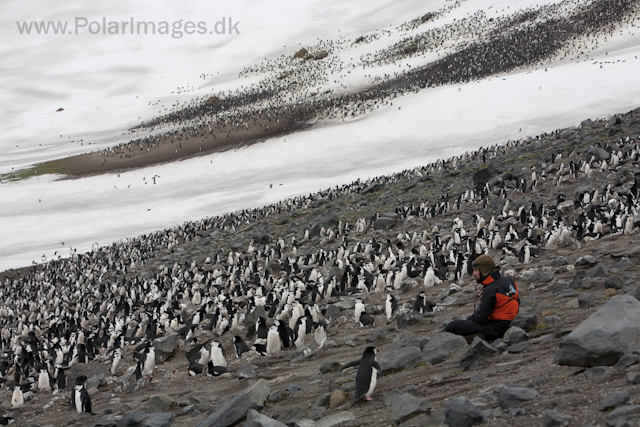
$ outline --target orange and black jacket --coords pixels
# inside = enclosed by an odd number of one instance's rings
[[[517,284],[509,278],[501,276],[497,268],[485,278],[482,283],[483,288],[478,294],[481,299],[480,305],[468,319],[479,324],[485,324],[491,321],[505,321],[510,323],[517,315],[519,310],[519,296]]]

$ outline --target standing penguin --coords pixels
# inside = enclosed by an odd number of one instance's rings
[[[122,349],[120,348],[116,348],[113,352],[112,357],[112,361],[110,371],[112,375],[116,375],[116,374],[119,370],[121,364],[122,358]]]
[[[356,322],[360,322],[360,318],[361,314],[365,311],[365,306],[362,299],[361,298],[357,298],[355,302],[354,313],[354,317],[356,321]]]
[[[394,296],[390,294],[387,294],[387,296],[385,306],[385,313],[388,321],[390,320],[393,315],[398,309],[398,305],[396,300]]]
[[[280,337],[277,326],[274,325],[270,327],[267,336],[266,353],[270,356],[277,354],[281,351],[282,345]]]
[[[220,342],[216,341],[212,341],[210,349],[210,359],[213,363],[213,366],[218,367],[225,367],[226,369],[227,364],[223,348]]]
[[[249,347],[246,343],[240,336],[236,335],[235,337],[234,335],[234,346],[237,358],[241,357],[242,354],[251,350],[250,349]]]
[[[375,389],[377,382],[377,376],[380,371],[381,373],[381,368],[376,359],[376,347],[370,346],[365,349],[361,359],[347,363],[340,371],[353,366],[358,366],[356,377],[355,397],[352,405],[364,396],[367,401],[371,401],[371,395]]]
[[[427,312],[433,312],[433,303],[427,300],[426,293],[422,290],[416,298],[414,305],[413,310],[423,315]]]
[[[321,349],[327,339],[326,326],[328,325],[323,321],[316,323],[313,324],[315,329],[314,332],[314,339],[316,343],[318,349]]]
[[[145,348],[140,357],[138,363],[138,367],[140,371],[140,375],[145,378],[152,377],[155,366],[155,352],[154,347],[150,346]]]
[[[72,397],[71,401],[78,413],[84,413],[82,412],[91,413],[92,412],[91,401],[87,390],[86,389],[85,384],[87,377],[83,375],[80,376],[75,379],[75,385],[72,391]]]
[[[21,407],[24,403],[24,398],[23,393],[19,385],[17,383],[12,394],[11,404],[13,408]]]
[[[302,317],[298,319],[296,327],[294,331],[295,337],[294,343],[296,348],[298,349],[302,348],[305,344],[306,331],[307,327],[307,317]]]

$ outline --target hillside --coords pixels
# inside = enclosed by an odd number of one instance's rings
[[[29,268],[0,272],[2,284],[3,378],[13,379],[15,344],[31,342],[34,353],[45,359],[45,347],[74,340],[81,328],[98,349],[101,338],[111,335],[155,337],[176,335],[164,322],[175,317],[180,326],[188,324],[198,308],[207,314],[194,331],[199,344],[216,337],[226,351],[229,372],[219,377],[189,376],[186,354],[194,346],[180,337],[174,354],[154,368],[153,379],[131,380],[134,342],[124,345],[123,366],[112,376],[106,348],[101,348],[93,361],[68,368],[68,376],[87,374],[94,415],[76,414],[68,405],[70,386],[60,394],[35,390],[25,393],[25,405],[11,409],[12,387],[3,386],[0,396],[4,413],[26,425],[172,425],[176,426],[219,425],[222,421],[208,422],[221,407],[230,418],[247,400],[228,401],[230,396],[254,386],[250,396],[261,405],[260,413],[294,426],[331,425],[331,417],[346,417],[340,426],[393,425],[400,400],[393,401],[395,388],[418,399],[402,396],[405,407],[421,408],[398,423],[407,426],[443,425],[448,401],[463,395],[484,412],[486,425],[558,425],[544,416],[550,409],[570,417],[569,425],[617,425],[608,412],[597,409],[602,400],[614,392],[628,392],[632,403],[637,395],[638,343],[633,344],[627,357],[632,363],[616,368],[592,368],[554,364],[561,340],[617,293],[640,297],[637,281],[640,262],[637,208],[640,109],[616,117],[586,120],[580,126],[487,148],[416,169],[327,190],[262,208],[205,219]],[[455,277],[456,266],[449,257],[466,262],[474,256],[476,246],[495,257],[505,274],[513,274],[520,287],[522,307],[516,323],[527,331],[526,343],[467,343],[433,365],[424,359],[426,345],[452,318],[473,312],[476,284],[470,276]],[[317,289],[335,280],[336,295],[316,299],[327,323],[328,342],[318,350],[309,334],[304,348],[264,357],[252,351],[237,359],[233,353],[234,334],[252,343],[258,293],[284,299],[283,292],[300,290],[298,300],[306,307]],[[337,375],[337,368],[360,357],[368,345],[376,346],[383,371],[370,402],[335,406],[341,395],[351,402],[355,369]],[[384,313],[385,292],[374,289],[381,279],[399,302],[401,312],[410,312],[418,292],[424,290],[437,309],[424,315],[397,315],[388,323]],[[539,396],[507,409],[498,397],[504,386],[533,389]],[[360,327],[352,317],[358,283],[368,311],[375,319],[374,326]],[[205,326],[211,318],[223,319],[227,308],[230,324],[236,309],[240,328],[219,334]],[[445,280],[433,287],[423,287],[424,272],[432,257]],[[463,353],[478,345],[486,347],[473,368],[460,364]],[[518,258],[519,250],[526,244],[539,253],[525,265]],[[418,275],[406,278],[400,275],[412,257]],[[249,423],[241,416],[238,425],[277,425]],[[265,314],[274,305],[266,298]],[[480,216],[486,221],[484,227],[476,227]],[[203,298],[194,304],[196,290]],[[155,415],[147,419],[137,411]]]

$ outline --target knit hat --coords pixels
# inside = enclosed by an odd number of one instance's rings
[[[472,262],[473,268],[479,270],[485,277],[489,275],[495,268],[495,263],[493,259],[490,255],[480,255]]]

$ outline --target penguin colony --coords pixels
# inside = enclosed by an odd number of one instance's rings
[[[443,308],[428,301],[422,292],[412,301],[399,301],[401,288],[411,282],[420,288],[454,286],[471,272],[470,260],[483,253],[501,254],[523,264],[531,263],[540,250],[637,232],[640,177],[635,175],[640,157],[637,133],[621,137],[624,121],[637,121],[640,110],[609,120],[583,123],[607,136],[601,146],[555,148],[547,142],[572,137],[572,130],[559,131],[480,150],[396,174],[353,183],[257,209],[245,210],[134,238],[30,268],[0,274],[0,328],[3,356],[0,365],[3,387],[12,391],[11,406],[19,407],[25,404],[23,392],[70,393],[70,407],[79,412],[91,412],[91,401],[82,376],[78,377],[72,389],[66,389],[65,370],[79,363],[108,363],[110,375],[119,376],[127,367],[135,367],[135,377],[153,379],[155,369],[154,338],[179,333],[189,364],[182,374],[218,376],[227,372],[227,354],[233,344],[235,357],[272,357],[282,352],[321,352],[335,321],[326,311],[327,304],[345,295],[357,296],[351,321],[364,329],[406,311],[426,312]],[[231,233],[283,213],[290,216],[313,209],[321,200],[354,199],[388,185],[400,184],[410,189],[413,184],[447,181],[464,170],[476,171],[519,149],[537,152],[530,169],[506,173],[450,195],[447,191],[434,198],[397,206],[394,213],[407,227],[382,234],[374,229],[382,214],[359,218],[352,224],[340,221],[260,242],[254,240],[229,252],[210,247],[211,256],[163,265],[159,258],[181,248],[194,247],[213,231]],[[379,369],[370,354],[365,352],[368,388],[357,387],[359,397],[371,398]],[[376,295],[385,300],[384,313],[373,313],[365,302]],[[581,183],[573,194],[564,194],[565,183]]]
[[[437,18],[445,17],[463,3],[459,0],[446,4],[443,8],[401,25],[394,30],[379,30],[355,39],[344,37],[334,40],[319,40],[305,56],[282,55],[243,69],[238,77],[260,76],[259,81],[232,91],[161,106],[159,117],[136,128],[130,133],[149,132],[154,134],[99,151],[102,165],[109,168],[108,159],[127,159],[142,156],[156,148],[169,146],[175,159],[198,154],[209,149],[245,142],[294,130],[314,119],[348,119],[382,108],[392,107],[394,98],[429,87],[468,82],[519,69],[550,66],[555,60],[588,61],[601,66],[603,61],[593,61],[589,56],[590,52],[601,47],[601,38],[616,33],[633,32],[638,14],[638,3],[631,0],[606,0],[595,2],[568,0],[556,4],[531,7],[514,12],[493,10],[482,11],[439,27],[425,29],[423,25]],[[361,69],[376,72],[379,66],[398,65],[398,71],[367,75],[371,85],[364,89],[348,89],[342,82],[353,72]],[[410,34],[397,44],[372,53],[364,46],[375,40],[382,40],[393,33]],[[425,58],[434,56],[438,59],[424,66]],[[179,87],[178,94],[189,89]],[[211,75],[202,74],[204,82]]]

